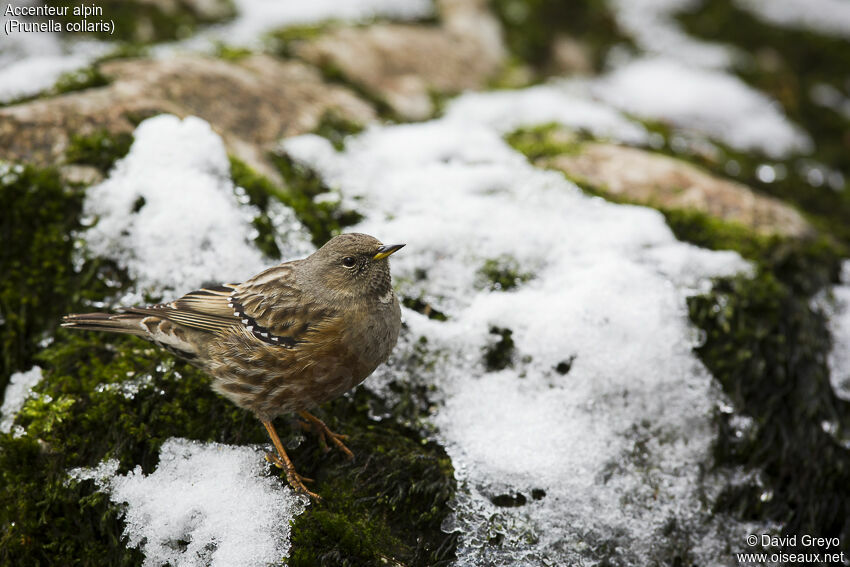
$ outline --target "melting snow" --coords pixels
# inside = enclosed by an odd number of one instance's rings
[[[229,172],[229,163],[223,142],[206,121],[193,117],[182,120],[170,115],[161,115],[144,121],[135,131],[134,142],[128,155],[116,164],[106,181],[88,190],[85,203],[85,213],[97,223],[83,234],[91,254],[117,259],[136,281],[140,292],[155,295],[183,293],[209,282],[239,281],[253,275],[269,265],[251,241],[256,232],[250,222],[258,212],[251,206],[239,203]],[[277,213],[277,234],[281,250],[286,257],[310,249],[306,235],[289,210],[282,207]],[[140,300],[139,294],[124,300]]]
[[[29,371],[13,373],[6,388],[2,405],[0,408],[0,432],[9,433],[12,427],[14,419],[18,411],[23,407],[24,403],[29,396],[32,388],[40,382],[42,378],[42,369],[37,366],[33,366]]]
[[[505,133],[525,125],[555,122],[577,130],[586,130],[597,137],[614,139],[630,143],[643,143],[647,141],[647,132],[640,124],[628,119],[609,105],[590,99],[584,89],[576,88],[574,82],[562,81],[515,91],[470,92],[453,99],[446,108],[446,118],[484,124]]]
[[[842,0],[735,0],[736,4],[741,8],[749,11],[771,24],[789,28],[801,28],[841,37],[850,38],[850,2]]]
[[[117,475],[118,463],[114,460],[105,462],[95,469],[73,469],[69,474],[73,480],[95,480],[100,489],[108,492],[113,503],[126,503],[124,534],[130,547],[141,548],[145,554],[144,567],[153,567],[167,564],[177,567],[251,567],[279,563],[289,552],[290,522],[304,510],[303,499],[275,478],[266,476],[268,465],[257,450],[249,447],[237,447],[172,438],[162,444],[159,464],[154,472],[145,476],[139,467],[125,475]]]
[[[713,68],[726,67],[732,63],[735,52],[733,48],[725,45],[703,41],[688,35],[680,28],[674,17],[676,13],[700,8],[701,0],[609,0],[613,13],[619,27],[632,38],[639,47],[648,54],[678,59],[691,65]]]
[[[329,21],[367,22],[376,18],[386,18],[398,20],[413,20],[434,16],[433,0],[315,0],[308,2],[302,2],[295,0],[234,0],[237,16],[233,21],[209,29],[181,43],[184,46],[195,46],[217,41],[223,41],[230,45],[257,46],[265,33],[278,29],[293,26],[314,24]]]
[[[470,111],[461,121],[451,110],[444,119],[421,124],[374,128],[351,140],[340,154],[324,139],[310,135],[284,141],[283,149],[318,170],[328,183],[359,204],[369,218],[356,228],[385,240],[406,242],[410,245],[393,259],[393,270],[403,295],[420,296],[448,315],[448,322],[436,322],[407,309],[404,314],[411,335],[398,348],[409,349],[423,336],[439,363],[430,378],[442,403],[432,418],[465,486],[449,528],[463,529],[460,565],[505,564],[536,558],[559,564],[580,561],[592,542],[615,540],[628,564],[645,564],[672,521],[691,534],[709,562],[720,560],[699,495],[706,485],[701,472],[710,459],[711,412],[717,397],[711,378],[691,352],[699,337],[688,324],[685,299],[713,277],[749,269],[736,253],[705,251],[676,241],[659,212],[645,208],[613,205],[584,195],[559,174],[535,169],[503,142],[489,112],[481,111],[483,124],[475,124]],[[512,292],[480,290],[478,272],[486,260],[509,255],[534,277]],[[517,350],[509,367],[488,373],[482,364],[483,352],[496,341],[491,328],[510,329]],[[527,504],[514,509],[495,506],[499,495],[521,493]],[[368,382],[374,388],[397,376],[390,368]],[[506,538],[500,547],[486,544],[497,532]],[[555,370],[566,360],[572,365],[564,375]]]
[[[832,386],[839,397],[850,401],[850,260],[846,260],[843,265],[842,276],[842,285],[835,286],[832,290],[833,299],[831,308],[828,309],[829,319],[829,327],[832,337],[833,343],[831,351],[828,357],[828,362]]]
[[[62,74],[86,67],[98,56],[104,54],[108,49],[108,44],[78,38],[74,41],[63,41],[62,33],[33,31],[32,32],[12,31],[3,35],[3,39],[0,43],[0,103],[6,103],[16,99],[35,95],[53,86]],[[36,21],[40,19],[31,17],[12,17],[5,13],[8,3],[4,3],[0,12],[0,26],[5,26],[10,19]],[[35,4],[35,2],[19,1],[10,4],[16,7]]]
[[[808,152],[811,148],[811,141],[803,131],[789,122],[778,103],[748,86],[737,78],[719,71],[703,69],[668,59],[639,59],[596,81],[591,90],[604,101],[622,110],[644,118],[669,122],[678,127],[693,130],[721,141],[739,150],[759,150],[774,158],[780,158],[796,152]]]

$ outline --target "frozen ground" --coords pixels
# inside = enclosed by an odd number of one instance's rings
[[[153,567],[166,564],[176,567],[252,567],[279,563],[289,552],[290,521],[304,509],[304,497],[298,496],[275,477],[268,476],[268,466],[259,450],[249,447],[238,447],[173,438],[162,444],[157,470],[146,476],[139,467],[125,475],[118,475],[118,461],[107,461],[94,469],[73,469],[69,477],[75,481],[91,479],[117,503],[126,503],[124,534],[130,547],[140,548],[145,554],[144,567]]]

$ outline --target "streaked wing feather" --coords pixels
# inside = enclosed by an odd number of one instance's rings
[[[240,319],[247,320],[254,333],[264,339],[263,333],[279,338],[276,342],[290,346],[309,340],[310,336],[317,326],[325,324],[334,318],[330,310],[306,301],[303,293],[295,284],[295,268],[300,260],[282,264],[266,270],[237,287],[231,298],[233,308]]]
[[[125,313],[133,313],[145,315],[154,315],[184,326],[213,333],[221,332],[240,324],[239,320],[233,315],[233,309],[228,305],[230,295],[238,284],[228,284],[219,286],[204,288],[191,292],[172,302],[160,304],[149,307],[134,307],[125,309]]]

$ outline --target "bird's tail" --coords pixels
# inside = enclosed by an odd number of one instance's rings
[[[97,312],[93,313],[70,314],[63,317],[62,327],[75,329],[127,334],[143,337],[147,339],[147,334],[140,324],[142,317],[141,315],[129,313],[122,313],[114,314],[108,313]]]

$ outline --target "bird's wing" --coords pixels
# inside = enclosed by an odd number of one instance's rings
[[[306,300],[304,294],[296,284],[294,274],[298,261],[293,261],[270,268],[238,286],[231,295],[229,305],[238,319],[258,338],[266,342],[292,347],[300,343],[309,341],[317,331],[336,320],[334,312],[326,306],[320,306]]]
[[[239,284],[223,284],[225,285],[207,287],[191,292],[172,302],[145,307],[132,307],[122,310],[127,314],[150,315],[159,317],[187,327],[214,333],[222,332],[241,324],[240,320],[235,316],[234,311],[229,305],[229,298]]]

